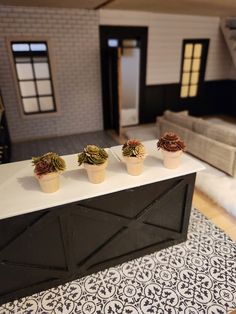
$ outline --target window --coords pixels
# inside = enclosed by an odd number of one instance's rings
[[[207,40],[195,40],[191,41],[189,40],[185,40],[183,46],[182,68],[181,75],[181,87],[180,96],[181,98],[194,97],[198,96],[199,92],[200,83],[204,78],[206,59],[209,41]]]
[[[46,42],[11,42],[11,48],[13,55],[18,83],[22,104],[23,111],[25,115],[42,113],[55,112],[56,110],[55,100],[48,52],[48,47]]]

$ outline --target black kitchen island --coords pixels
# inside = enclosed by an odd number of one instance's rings
[[[32,175],[33,169],[29,160],[0,166],[0,220],[0,304],[4,303],[87,275],[181,242],[186,238],[196,172],[203,169],[202,165],[186,155],[183,156],[182,164],[177,170],[170,170],[163,167],[160,155],[155,148],[155,141],[143,142],[148,151],[143,174],[137,177],[129,176],[119,154],[121,147],[114,147],[108,150],[109,154],[109,163],[106,180],[102,183],[97,185],[89,182],[85,170],[77,167],[77,155],[63,156],[67,164],[67,171],[61,176],[61,188],[58,192],[51,194],[46,194],[41,191],[36,180]]]

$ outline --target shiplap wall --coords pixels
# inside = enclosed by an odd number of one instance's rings
[[[213,17],[162,14],[142,12],[111,10],[100,10],[100,25],[148,26],[148,43],[147,70],[146,85],[173,83],[179,82],[180,78],[180,73],[182,46],[183,39],[210,39],[205,80],[213,80],[230,79],[234,71],[232,62],[219,26],[219,17]]]

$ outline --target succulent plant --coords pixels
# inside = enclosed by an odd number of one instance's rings
[[[143,144],[138,140],[134,139],[130,139],[124,144],[122,148],[122,152],[123,156],[127,157],[131,157],[144,158],[146,154],[145,148]]]
[[[172,132],[166,132],[159,140],[157,143],[157,148],[160,149],[160,148],[167,151],[171,152],[175,152],[180,150],[184,151],[186,147],[185,144],[176,133]]]
[[[82,152],[78,154],[78,162],[80,166],[83,163],[87,163],[93,165],[99,165],[105,163],[108,158],[108,155],[106,151],[98,146],[94,145],[87,145]]]
[[[66,167],[65,161],[57,154],[52,152],[50,152],[38,157],[32,157],[32,162],[35,167],[34,171],[36,175],[40,176],[41,175],[54,172],[64,171]]]

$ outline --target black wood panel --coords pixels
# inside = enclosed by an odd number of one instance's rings
[[[216,81],[205,81],[202,85],[202,91],[200,96],[196,99],[190,97],[184,100],[180,98],[180,83],[170,84],[165,84],[146,86],[146,98],[145,107],[142,111],[144,123],[148,123],[155,122],[156,117],[162,115],[164,111],[168,109],[174,111],[189,110],[190,114],[198,116],[221,114],[236,116],[236,81],[230,80],[220,80]]]
[[[164,85],[149,85],[151,86],[146,86],[146,101],[145,99],[146,106],[146,110],[144,107],[142,111],[143,113],[143,119],[144,123],[148,123],[155,122],[155,120],[157,116],[161,116],[166,109],[166,104],[164,94]]]
[[[0,164],[3,163],[7,163],[10,161],[11,153],[11,144],[10,137],[8,129],[7,121],[5,111],[3,111],[2,115],[0,118]],[[1,98],[1,93],[0,96]]]
[[[133,259],[180,242],[186,239],[195,178],[195,173],[185,176],[121,191],[37,212],[5,219],[0,221],[0,303],[2,303],[37,292],[118,264],[128,260]]]

